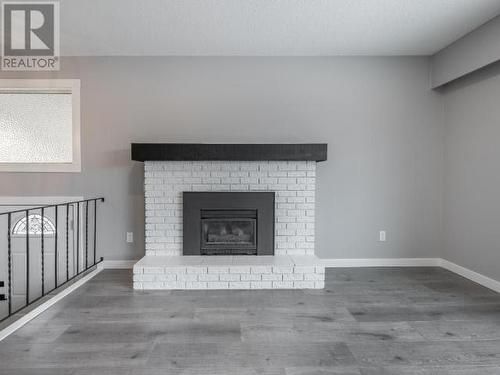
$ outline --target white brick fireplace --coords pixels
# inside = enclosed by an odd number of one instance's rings
[[[275,255],[314,255],[316,161],[263,161],[249,162],[227,161],[146,161],[145,166],[145,189],[146,255],[166,256],[164,255],[182,255],[182,238],[183,234],[182,221],[182,192],[190,191],[274,191],[276,195],[275,220]]]
[[[225,161],[196,160],[184,161],[162,160],[144,160],[145,222],[146,256],[134,266],[134,289],[223,289],[324,288],[324,267],[314,254],[315,236],[315,207],[316,161]],[[266,191],[275,192],[275,217],[274,256],[183,256],[183,192],[255,192]]]

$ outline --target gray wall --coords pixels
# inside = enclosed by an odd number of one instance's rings
[[[498,16],[458,40],[434,55],[431,60],[431,86],[435,88],[486,66],[500,60],[500,16]]]
[[[445,143],[445,163],[444,258],[465,267],[500,281],[500,112],[500,63],[456,83],[442,91],[445,114],[446,136]]]
[[[440,252],[442,225],[442,110],[439,95],[429,90],[429,60],[425,58],[195,58],[102,57],[64,59],[61,72],[53,74],[0,73],[1,78],[53,77],[82,79],[82,174],[1,173],[0,195],[63,195],[104,196],[108,199],[101,211],[103,255],[108,259],[136,259],[144,254],[143,164],[130,161],[130,143],[143,141],[170,142],[328,142],[330,159],[318,166],[317,229],[317,255],[327,258],[434,257]],[[388,230],[388,243],[377,243],[379,229]],[[135,232],[135,244],[125,243],[125,231]]]

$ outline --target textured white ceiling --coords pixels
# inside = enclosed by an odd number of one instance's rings
[[[61,0],[61,50],[64,55],[167,55],[212,56],[226,55],[249,56],[368,55],[429,55],[434,53],[500,13],[500,0],[97,0]]]

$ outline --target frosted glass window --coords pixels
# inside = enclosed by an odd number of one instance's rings
[[[73,158],[72,93],[46,93],[0,92],[0,163],[73,163]]]

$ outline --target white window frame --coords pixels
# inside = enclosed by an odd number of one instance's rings
[[[0,162],[0,172],[68,172],[77,173],[81,172],[81,145],[80,122],[80,79],[0,79],[0,93],[10,92],[8,91],[34,93],[38,92],[49,93],[70,93],[72,96],[72,123],[73,158],[71,163],[4,163]]]

